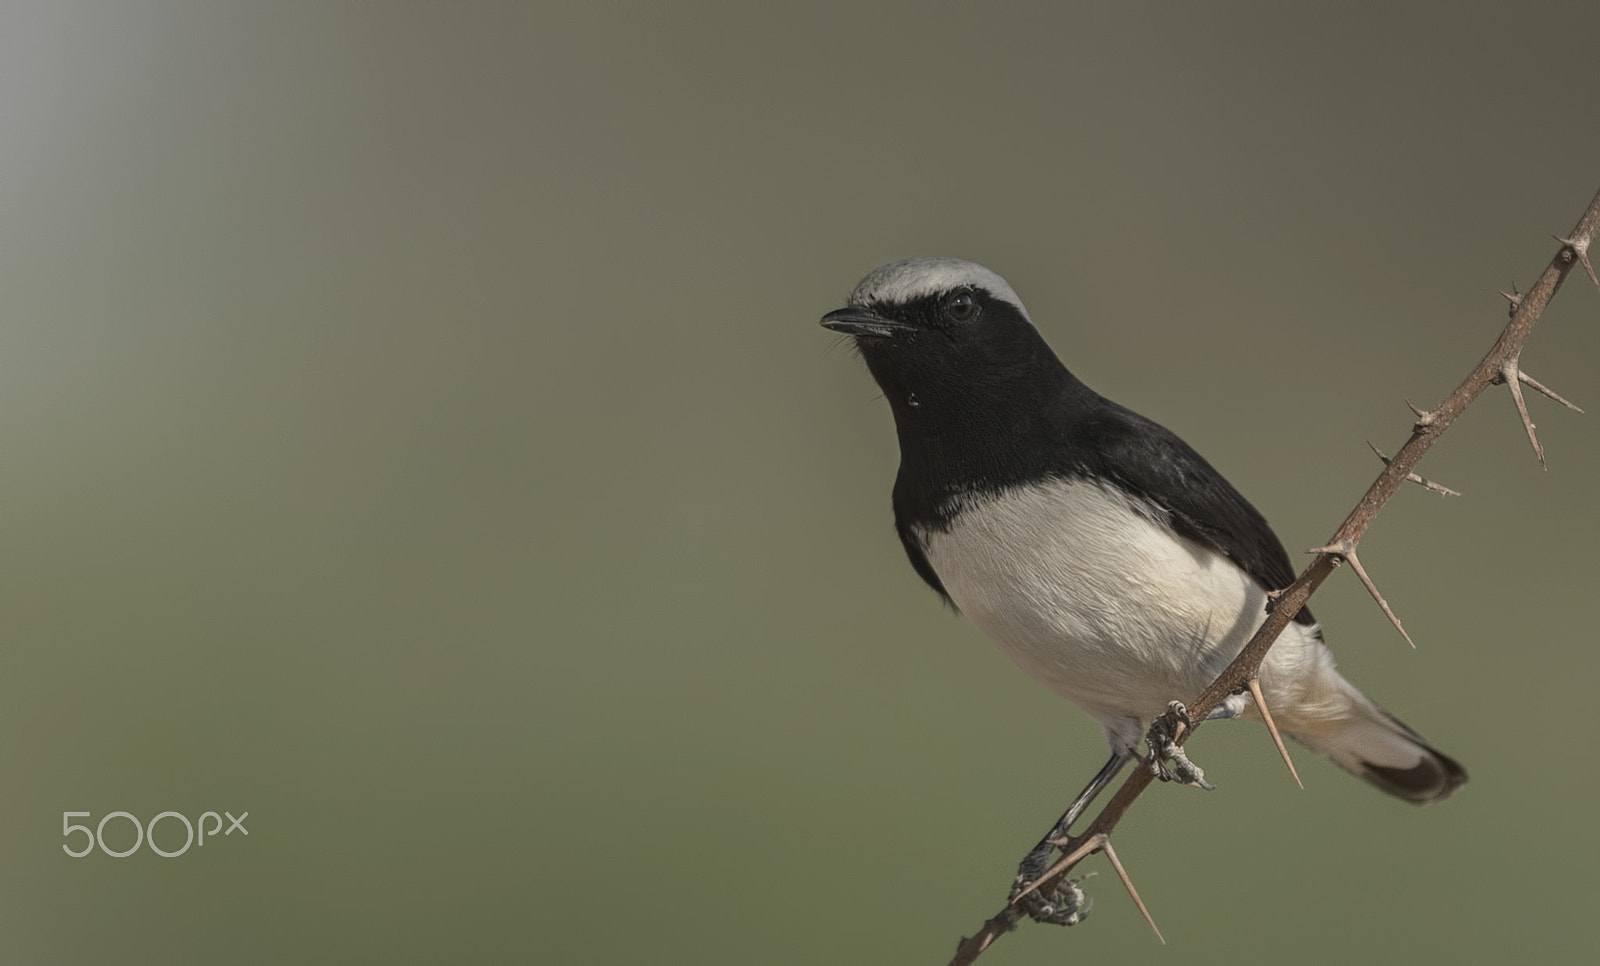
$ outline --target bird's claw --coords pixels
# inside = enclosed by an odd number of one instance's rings
[[[1145,739],[1150,750],[1149,766],[1154,777],[1164,782],[1174,781],[1184,785],[1193,785],[1209,791],[1215,787],[1206,781],[1203,770],[1189,759],[1176,740],[1193,725],[1185,707],[1180,701],[1169,702],[1168,710],[1154,720]]]
[[[1092,900],[1087,899],[1079,884],[1083,880],[1063,877],[1050,886],[1023,893],[1047,872],[1053,848],[1046,846],[1029,853],[1022,862],[1010,893],[1010,899],[1036,922],[1072,927],[1087,918],[1092,908]]]

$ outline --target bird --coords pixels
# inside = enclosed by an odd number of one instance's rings
[[[1236,656],[1266,618],[1270,596],[1295,580],[1288,553],[1260,512],[1204,458],[1170,430],[1095,392],[1066,368],[1044,339],[1012,287],[996,273],[968,260],[944,257],[903,260],[874,269],[855,286],[845,306],[821,317],[823,327],[849,337],[892,411],[901,458],[891,494],[895,528],[915,573],[1026,673],[1082,709],[1101,727],[1111,757],[1046,838],[1060,836],[1149,739],[1147,729],[1176,699],[1200,694]],[[1311,610],[1302,609],[1267,654],[1258,679],[1268,710],[1283,732],[1390,795],[1418,805],[1443,800],[1468,780],[1466,770],[1342,677]],[[1214,716],[1262,719],[1249,692],[1231,696]]]

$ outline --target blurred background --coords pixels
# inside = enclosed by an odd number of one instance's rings
[[[10,3],[0,9],[0,460],[0,927],[6,963],[202,962],[939,963],[1002,902],[1017,860],[1104,759],[1098,728],[1013,668],[915,579],[892,532],[888,494],[897,460],[890,416],[859,361],[816,323],[873,266],[914,255],[960,254],[1006,275],[1067,364],[1092,386],[1179,431],[1258,504],[1294,552],[1324,541],[1380,468],[1366,441],[1394,452],[1419,406],[1439,400],[1487,350],[1506,315],[1497,289],[1530,285],[1600,184],[1594,4],[688,4]],[[1362,556],[1420,646],[1412,652],[1343,571],[1314,603],[1348,676],[1468,766],[1473,783],[1441,807],[1406,808],[1300,749],[1298,791],[1259,728],[1216,725],[1190,746],[1219,791],[1155,787],[1122,827],[1120,853],[1171,944],[1162,950],[1098,858],[1094,918],[1070,931],[1029,925],[988,953],[985,963],[1126,962],[1572,961],[1590,944],[1600,782],[1585,752],[1597,668],[1592,612],[1600,423],[1530,396],[1551,468],[1541,472],[1503,391],[1473,408],[1422,466],[1464,498],[1406,489],[1372,529]],[[248,814],[244,828],[173,858],[63,855],[62,812]],[[1600,405],[1600,294],[1575,277],[1532,336],[1524,368],[1582,406]],[[134,844],[130,821],[104,825],[108,849]],[[168,818],[155,840],[172,852],[185,834]]]

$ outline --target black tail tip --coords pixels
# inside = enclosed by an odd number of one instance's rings
[[[1468,773],[1458,762],[1433,748],[1425,746],[1425,753],[1420,763],[1410,768],[1394,768],[1366,763],[1362,765],[1362,777],[1375,786],[1394,796],[1419,805],[1442,801],[1468,781]]]

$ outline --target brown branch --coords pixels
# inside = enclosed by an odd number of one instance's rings
[[[1544,453],[1535,436],[1520,389],[1524,382],[1563,404],[1566,401],[1521,375],[1517,360],[1531,330],[1574,266],[1579,264],[1594,279],[1587,249],[1600,228],[1600,196],[1598,192],[1569,236],[1556,236],[1562,246],[1530,291],[1512,297],[1511,319],[1489,352],[1458,387],[1433,411],[1418,410],[1410,438],[1384,469],[1307,569],[1287,588],[1271,597],[1266,621],[1231,664],[1187,708],[1193,724],[1175,739],[1181,746],[1224,699],[1248,688],[1274,641],[1343,559],[1356,563],[1355,552],[1360,540],[1385,504],[1414,474],[1414,469],[1428,449],[1487,387],[1500,381],[1508,384],[1542,465]],[[1066,856],[1033,886],[1048,890],[1081,860],[1096,851],[1108,851],[1111,833],[1126,811],[1153,781],[1150,768],[1137,767],[1086,829],[1058,844]],[[1010,903],[973,935],[962,941],[950,966],[970,964],[1003,933],[1013,930],[1022,917],[1018,907]],[[1369,581],[1364,581],[1397,628],[1399,623]]]

